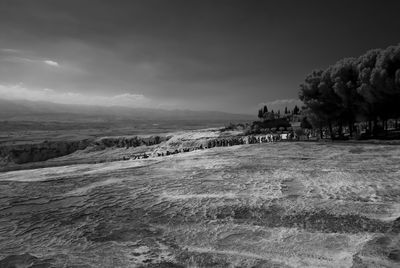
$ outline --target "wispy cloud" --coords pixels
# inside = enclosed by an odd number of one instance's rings
[[[26,87],[22,84],[8,85],[0,85],[0,98],[12,100],[20,99],[34,101],[42,101],[66,104],[94,105],[105,106],[115,106],[138,107],[154,107],[154,102],[142,94],[125,93],[112,96],[104,96],[98,95],[94,96],[73,92],[62,92],[47,88],[39,89],[31,89]]]
[[[27,52],[22,50],[9,48],[1,48],[0,51],[5,55],[2,59],[10,62],[23,63],[30,63],[43,64],[54,67],[60,67],[60,65],[57,61],[49,59],[44,59],[40,57],[36,57],[32,56]]]
[[[1,48],[0,51],[4,53],[20,53],[21,51],[22,50],[7,48]]]
[[[43,62],[48,65],[56,67],[59,67],[59,63],[51,60],[44,60]]]
[[[5,60],[9,62],[20,63],[39,64],[43,65],[43,64],[48,66],[55,67],[60,67],[60,65],[58,62],[51,60],[45,60],[33,58],[16,56],[9,56],[2,59]]]

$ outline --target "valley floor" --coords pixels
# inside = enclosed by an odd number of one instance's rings
[[[399,267],[400,261],[400,147],[395,145],[312,143],[288,142],[219,147],[162,157],[95,164],[84,164],[0,173],[0,267],[11,265],[37,265],[36,267],[298,267]]]

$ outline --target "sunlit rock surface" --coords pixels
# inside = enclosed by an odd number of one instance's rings
[[[275,143],[213,148],[163,157],[95,164],[87,164],[0,173],[0,267],[400,267],[400,147],[387,145],[295,143]]]

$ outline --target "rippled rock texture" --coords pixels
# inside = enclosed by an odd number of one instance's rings
[[[96,164],[87,164],[0,173],[0,267],[390,267],[400,267],[400,147],[387,145],[295,143],[264,144],[221,147],[178,154],[164,157]]]
[[[91,140],[85,139],[86,140],[72,141],[60,141],[46,142],[31,144],[24,144],[10,145],[0,146],[0,159],[4,162],[12,162],[18,164],[33,162],[43,161],[48,159],[66,155],[85,148],[91,143]]]
[[[23,144],[9,144],[0,146],[0,159],[4,162],[8,161],[18,164],[43,161],[67,155],[79,150],[82,150],[90,146],[92,150],[103,150],[110,147],[121,148],[126,148],[155,145],[168,140],[168,137],[162,136],[124,136],[120,137],[105,137],[94,140],[88,139],[73,141],[59,141],[45,142],[30,144],[31,143]]]

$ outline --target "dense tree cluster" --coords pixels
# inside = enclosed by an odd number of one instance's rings
[[[300,110],[296,104],[292,112],[292,114],[297,115],[300,113]]]
[[[268,109],[266,105],[264,105],[264,107],[259,109],[258,112],[258,118],[263,119],[263,118],[265,119],[269,113]]]
[[[269,111],[266,105],[258,110],[258,117],[259,119],[268,120],[272,120],[281,118],[281,113],[279,109],[276,113],[274,110]],[[286,117],[289,115],[296,115],[300,114],[300,108],[296,105],[292,111],[288,110],[288,109],[286,106],[284,112],[284,116]]]
[[[324,70],[315,70],[306,77],[304,82],[300,87],[299,97],[303,102],[305,106],[305,112],[308,118],[314,126],[321,127],[329,127],[332,134],[332,127],[337,126],[340,134],[343,126],[347,126],[352,134],[355,122],[368,122],[368,129],[371,131],[381,122],[383,126],[387,128],[387,123],[388,119],[397,119],[400,115],[400,44],[396,46],[391,46],[385,49],[379,49],[371,50],[357,58],[346,58],[341,60]]]

